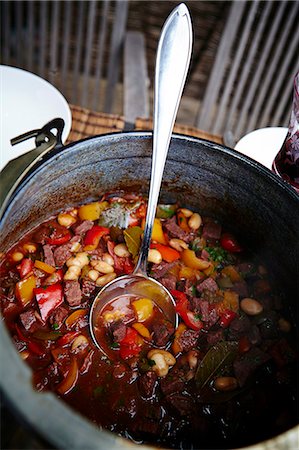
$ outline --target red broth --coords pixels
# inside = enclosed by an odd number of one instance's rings
[[[101,200],[62,212],[30,232],[3,256],[1,263],[1,305],[3,317],[18,352],[31,368],[34,386],[40,391],[51,390],[67,403],[98,425],[136,442],[174,448],[228,448],[253,444],[283,432],[298,423],[296,369],[297,361],[291,320],[283,306],[283,294],[274,291],[270,270],[217,221],[176,205],[159,205],[152,240],[149,273],[173,293],[180,321],[176,330],[151,297],[144,297],[153,302],[134,303],[143,299],[136,294],[117,298],[99,313],[96,333],[105,351],[98,350],[89,334],[88,321],[90,305],[100,288],[117,276],[132,272],[138,253],[146,209],[146,200],[137,194],[125,195],[105,195]]]

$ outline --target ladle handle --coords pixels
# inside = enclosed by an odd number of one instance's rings
[[[151,173],[151,179],[145,229],[139,257],[134,273],[140,273],[146,276],[148,254],[153,225],[158,201],[162,178],[172,132],[186,78],[191,56],[192,42],[192,30],[191,19],[186,5],[182,3],[174,9],[166,21],[162,30],[157,52],[155,76],[153,139],[153,151]]]

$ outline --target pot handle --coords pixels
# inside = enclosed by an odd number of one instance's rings
[[[62,138],[62,134],[64,126],[64,120],[61,118],[55,118],[40,129],[33,130],[11,139],[11,144],[16,145],[27,140],[35,137],[35,141],[36,147],[20,156],[8,162],[1,172],[0,183],[0,218],[17,188],[26,178],[30,173],[35,165],[41,162],[47,153],[54,149],[59,149],[63,147]]]

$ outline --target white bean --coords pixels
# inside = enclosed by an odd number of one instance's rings
[[[227,376],[227,377],[217,377],[214,383],[214,387],[219,391],[230,391],[234,390],[238,387],[238,383],[236,378]]]
[[[81,268],[78,266],[70,266],[66,272],[64,276],[64,280],[73,281],[78,279],[81,273]]]
[[[153,370],[159,377],[164,377],[168,374],[169,368],[175,364],[176,360],[173,355],[169,352],[164,350],[157,349],[153,349],[148,352],[147,356],[150,360],[154,361]]]
[[[198,230],[200,227],[202,223],[202,219],[200,215],[197,213],[193,213],[188,222],[189,227],[194,230]]]
[[[73,224],[76,222],[76,218],[70,214],[66,213],[60,213],[57,218],[57,220],[60,225],[65,227],[68,228]]]
[[[148,261],[155,264],[160,264],[162,261],[162,256],[160,252],[156,249],[150,249],[148,255]]]
[[[114,266],[114,260],[112,256],[108,253],[104,253],[102,257],[102,260],[111,265]]]
[[[93,269],[88,272],[88,276],[92,281],[96,281],[99,276],[99,272],[96,270]]]
[[[128,257],[130,256],[130,252],[128,251],[127,246],[123,243],[119,244],[117,244],[114,248],[114,253],[119,257]]]
[[[263,310],[263,305],[256,300],[252,298],[243,298],[240,303],[240,307],[244,313],[245,312],[247,315],[254,316],[260,314]]]
[[[81,268],[89,264],[89,260],[88,255],[86,252],[80,252],[76,254],[76,256],[69,258],[66,262],[66,264],[68,267],[73,266],[77,266]]]
[[[188,248],[188,244],[181,239],[175,238],[174,238],[169,241],[169,245],[176,250],[180,252],[184,249],[186,249]]]
[[[100,261],[93,267],[99,272],[105,274],[113,273],[114,271],[114,270],[113,266],[104,261]]]
[[[74,242],[72,245],[71,249],[69,250],[74,253],[78,252],[81,248],[81,246],[80,242]]]
[[[109,273],[111,274],[106,274],[102,276],[99,277],[96,281],[97,286],[99,286],[101,287],[105,285],[110,282],[116,278],[116,274],[114,273]]]
[[[191,217],[193,213],[192,211],[186,208],[182,208],[178,210],[187,218]]]

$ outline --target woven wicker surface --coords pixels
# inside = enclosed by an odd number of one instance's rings
[[[106,114],[93,111],[88,109],[73,105],[71,105],[72,117],[72,128],[68,140],[68,142],[76,141],[84,138],[106,133],[123,131],[125,126],[124,118],[119,115]],[[176,124],[174,128],[175,132],[201,138],[213,141],[218,143],[222,143],[222,138],[219,136],[213,135],[193,127]],[[137,119],[135,125],[135,130],[152,130],[152,120],[148,119]]]

